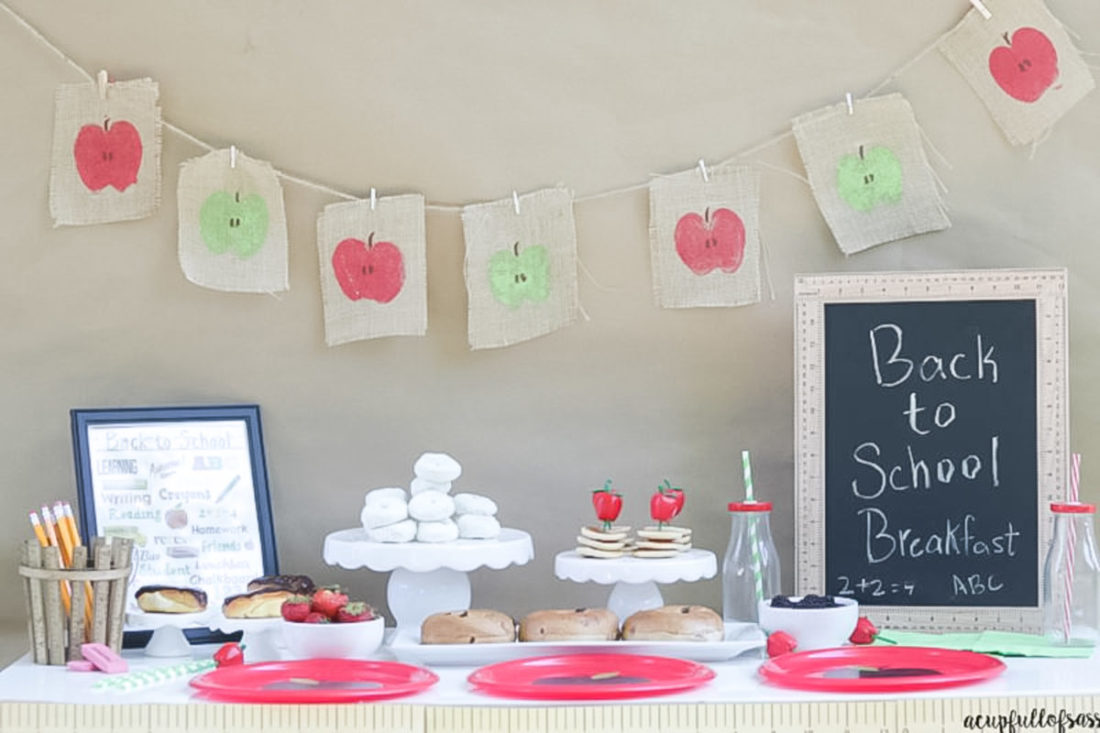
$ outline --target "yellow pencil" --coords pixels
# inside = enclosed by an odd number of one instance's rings
[[[62,502],[65,520],[69,528],[74,548],[83,546],[80,532],[71,505],[67,502]],[[92,604],[93,590],[90,582],[85,581],[85,605],[86,633],[90,639],[92,624],[93,607]]]
[[[54,506],[52,515],[56,526],[55,529],[59,542],[62,557],[63,565],[68,568],[72,568],[73,554],[73,545],[70,531],[67,523],[64,517],[62,508],[60,502],[56,502]]]
[[[39,542],[41,547],[47,547],[49,544],[48,538],[36,513],[32,511],[29,514],[29,518],[35,535]]]
[[[59,541],[53,520],[48,506],[41,506],[44,530],[49,541],[50,546],[60,547]],[[71,597],[67,581],[60,581],[60,586],[61,594],[67,615],[71,613]],[[64,552],[62,549],[62,566],[67,567],[64,556]]]

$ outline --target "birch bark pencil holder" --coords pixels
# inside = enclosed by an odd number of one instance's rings
[[[103,643],[117,652],[121,649],[125,603],[131,567],[132,541],[116,538],[109,543],[102,538],[95,538],[91,547],[77,547],[73,549],[73,568],[62,569],[58,547],[41,547],[36,540],[29,540],[23,545],[18,572],[23,580],[33,661],[38,664],[62,665],[71,660],[83,659],[79,647],[86,641]],[[71,613],[67,613],[62,594],[62,583],[67,584],[71,598]]]

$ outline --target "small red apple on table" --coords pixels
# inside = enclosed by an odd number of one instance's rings
[[[861,616],[858,620],[856,627],[849,639],[852,644],[861,645],[865,645],[873,643],[878,633],[878,629],[874,625],[867,616]]]
[[[598,518],[602,523],[602,528],[606,531],[611,531],[614,522],[620,514],[623,502],[621,494],[611,490],[611,480],[607,479],[603,488],[592,491],[592,501]]]
[[[990,72],[997,84],[1010,96],[1020,101],[1031,103],[1036,102],[1054,83],[1059,74],[1057,51],[1048,36],[1036,28],[1023,27],[1016,30],[1010,38],[1007,32],[1002,35],[1006,45],[994,48],[989,55],[988,63]]]
[[[793,652],[797,648],[797,644],[794,638],[786,632],[782,631],[777,631],[768,635],[766,642],[766,652],[768,657],[772,658]]]
[[[225,644],[217,650],[213,656],[213,660],[218,668],[232,666],[242,665],[244,662],[244,654],[245,646],[235,642],[230,642]]]

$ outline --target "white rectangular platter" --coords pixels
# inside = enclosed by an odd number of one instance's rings
[[[719,662],[729,660],[751,650],[762,649],[767,641],[764,634],[756,624],[727,622],[725,640],[716,642],[680,641],[630,641],[524,642],[477,644],[419,644],[419,634],[387,630],[387,648],[398,661],[429,666],[480,666],[520,658],[575,653],[624,653],[672,657],[701,662]]]

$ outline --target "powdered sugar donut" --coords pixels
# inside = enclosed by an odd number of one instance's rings
[[[494,501],[488,497],[471,493],[459,493],[454,496],[455,508],[456,513],[461,515],[465,514],[487,516],[493,516],[497,513],[498,508]]]
[[[380,527],[396,523],[408,517],[408,504],[403,500],[383,497],[365,504],[361,512],[361,521],[364,528],[369,529]]]
[[[368,492],[365,496],[365,504],[369,504],[384,499],[394,499],[407,502],[408,496],[403,488],[379,488]]]
[[[435,483],[441,483],[454,482],[461,474],[461,466],[456,460],[447,454],[439,453],[424,453],[416,461],[413,469],[416,476]]]
[[[413,519],[423,522],[441,521],[452,516],[455,510],[455,502],[449,495],[436,491],[425,491],[412,497],[408,505],[408,513]]]
[[[446,482],[438,483],[417,477],[412,479],[410,486],[411,494],[414,496],[425,491],[437,491],[445,494],[449,493],[452,487],[452,482]]]
[[[409,518],[393,524],[366,530],[368,539],[376,542],[399,543],[411,542],[417,536],[417,523]]]
[[[449,519],[439,521],[422,521],[417,525],[416,539],[421,542],[431,543],[450,542],[458,539],[459,533],[458,527],[455,522]]]
[[[481,539],[493,539],[501,534],[501,525],[495,517],[475,514],[465,514],[457,517],[457,525],[460,538]]]

